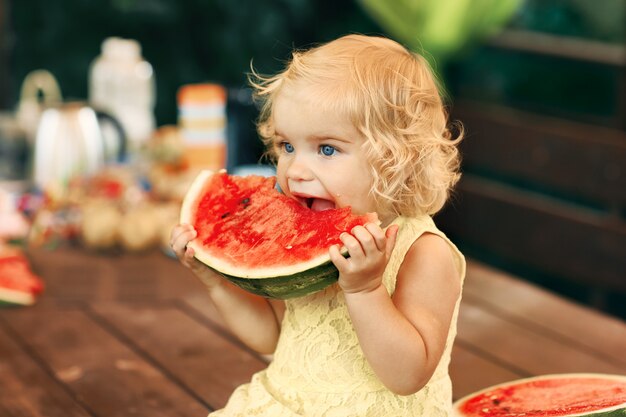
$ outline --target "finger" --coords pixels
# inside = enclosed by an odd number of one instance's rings
[[[385,248],[385,252],[387,259],[389,259],[393,250],[395,246],[396,241],[399,228],[399,225],[390,225],[385,232],[386,239],[387,239]]]
[[[193,230],[193,226],[186,224],[180,224],[172,228],[170,235],[170,246],[173,246],[174,242],[184,233],[188,231]]]
[[[386,244],[386,236],[384,231],[377,225],[373,223],[368,223],[364,226],[369,232],[372,236],[375,242],[377,249],[381,252],[385,250]]]
[[[362,226],[357,226],[352,229],[352,234],[359,242],[362,248],[365,255],[372,254],[379,251],[376,243],[374,238],[368,229]]]
[[[191,247],[187,246],[184,255],[185,259],[189,260],[193,260],[195,255],[195,250]]]
[[[179,233],[171,244],[171,246],[174,252],[182,254],[188,242],[195,238],[196,232],[192,230],[187,230]]]
[[[187,230],[179,235],[176,239],[172,244],[172,249],[178,256],[183,255],[187,244],[197,236],[196,230]]]
[[[348,261],[341,253],[338,245],[334,245],[329,248],[329,255],[331,260],[335,266],[340,271],[345,271],[349,265]]]
[[[177,224],[171,229],[170,236],[170,242],[172,242],[182,233],[183,233],[187,226],[183,224]]]
[[[186,250],[185,252],[181,258],[181,263],[186,266],[192,269],[193,270],[197,269],[197,264],[199,261],[193,257],[194,256],[188,254]]]
[[[347,249],[350,257],[355,258],[363,258],[365,255],[360,243],[354,236],[345,232],[340,235],[340,239],[344,245]]]
[[[196,258],[195,257],[195,250],[189,246],[185,250],[182,261],[185,265],[189,266],[193,271],[198,272],[202,271],[208,267]]]

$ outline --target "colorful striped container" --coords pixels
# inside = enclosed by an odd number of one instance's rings
[[[191,167],[200,167],[206,169],[217,170],[225,168],[227,151],[226,146],[226,108],[227,92],[225,88],[218,84],[190,84],[182,86],[178,91],[179,128],[185,148],[185,158]]]

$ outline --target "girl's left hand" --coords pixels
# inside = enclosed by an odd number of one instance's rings
[[[329,250],[331,260],[339,271],[339,285],[345,293],[369,292],[379,287],[382,283],[382,276],[394,247],[398,229],[397,225],[389,226],[385,232],[379,226],[372,223],[368,223],[363,226],[356,226],[350,233],[343,233],[340,237],[343,244],[348,250],[349,258],[345,258],[341,253],[338,245],[333,245]]]

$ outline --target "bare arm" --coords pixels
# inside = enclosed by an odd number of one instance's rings
[[[398,274],[395,293],[391,298],[382,284],[382,272],[378,269],[359,268],[359,265],[367,265],[367,261],[362,261],[357,257],[352,274],[344,269],[347,279],[342,284],[349,313],[365,356],[379,378],[387,388],[400,395],[407,395],[416,392],[426,384],[434,372],[443,352],[454,307],[460,292],[460,282],[449,247],[439,236],[427,234],[415,241],[406,256]],[[395,236],[389,232],[381,238],[373,228],[373,239],[386,255],[371,265],[386,265]],[[353,237],[364,248],[368,247],[368,238],[362,231],[356,230]],[[372,255],[371,246],[368,255]]]
[[[245,291],[236,286],[194,258],[194,250],[186,247],[188,242],[196,237],[196,231],[189,225],[179,225],[173,229],[171,239],[171,246],[181,263],[190,269],[206,286],[210,297],[229,328],[241,341],[254,350],[264,354],[272,353],[275,349],[280,331],[280,324],[284,311],[284,304],[279,301],[272,301]]]

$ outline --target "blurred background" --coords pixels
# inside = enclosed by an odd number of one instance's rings
[[[177,202],[189,176],[190,159],[184,153],[201,142],[213,149],[222,139],[224,158],[212,162],[232,170],[257,169],[263,151],[254,129],[256,110],[245,81],[251,66],[264,75],[281,69],[292,48],[305,48],[351,32],[389,36],[428,57],[445,87],[451,117],[464,123],[467,139],[462,143],[464,176],[450,204],[436,217],[439,224],[467,255],[603,311],[626,319],[626,0],[394,0],[270,0],[244,1],[191,0],[0,0],[0,182],[3,186],[5,226],[13,209],[23,213],[29,232],[4,232],[11,239],[52,250],[74,238],[96,250],[142,250],[159,238],[146,238],[144,245],[115,240],[87,229],[87,213],[97,213],[96,219],[116,219],[130,212],[129,201]],[[36,154],[51,156],[45,144],[57,139],[43,136],[37,127],[56,117],[45,109],[71,102],[77,107],[106,109],[115,118],[101,132],[114,155],[87,181],[72,181],[66,176],[55,185],[33,180],[33,170],[39,169],[43,179],[56,174],[49,161],[37,162]],[[120,97],[107,97],[104,55],[139,63],[131,70],[136,83],[120,89],[137,108],[119,108]],[[190,130],[200,102],[223,110],[224,130],[199,134]],[[125,192],[123,209],[116,200],[117,214],[94,203],[94,193],[118,199],[120,186]],[[131,173],[109,167],[132,164]],[[170,205],[161,212],[175,212]],[[105,48],[104,40],[115,37]],[[116,133],[120,124],[125,135]]]

